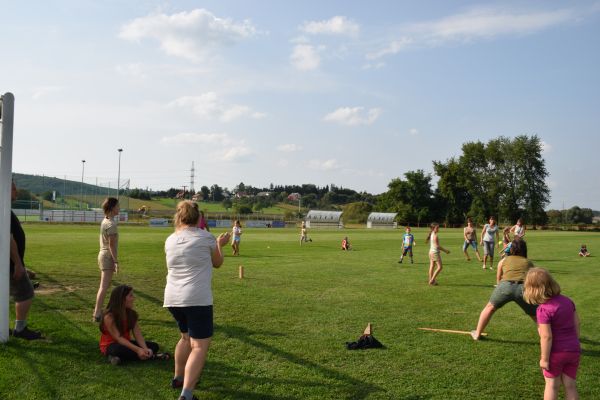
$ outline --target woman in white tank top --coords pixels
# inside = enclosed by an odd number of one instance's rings
[[[450,251],[440,246],[438,236],[439,228],[439,224],[433,223],[430,227],[430,232],[425,242],[430,242],[430,247],[429,256],[430,260],[429,275],[429,285],[434,286],[438,284],[436,280],[437,277],[440,273],[443,267],[441,258],[440,251],[442,251],[449,255]],[[437,268],[434,267],[437,265]]]

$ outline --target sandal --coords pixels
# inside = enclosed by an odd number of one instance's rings
[[[159,360],[170,360],[171,356],[170,353],[166,352],[162,353],[160,352],[155,354],[154,354],[153,358]]]

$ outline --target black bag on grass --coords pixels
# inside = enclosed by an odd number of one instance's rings
[[[346,346],[348,350],[364,349],[373,348],[381,348],[383,347],[382,343],[377,340],[373,335],[368,335],[364,334],[355,342],[346,342]]]

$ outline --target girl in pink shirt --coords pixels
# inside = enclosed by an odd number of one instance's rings
[[[561,383],[565,388],[566,399],[579,399],[576,387],[576,375],[580,361],[579,320],[573,301],[567,297],[560,294],[560,287],[547,270],[540,268],[533,268],[528,271],[524,284],[524,300],[531,304],[539,304],[537,311],[537,319],[541,350],[540,363],[546,383],[544,394],[544,400],[557,399]]]

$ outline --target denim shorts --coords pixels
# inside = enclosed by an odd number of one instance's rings
[[[527,314],[536,318],[537,305],[533,305],[526,302],[523,298],[523,283],[508,281],[501,281],[494,290],[490,298],[489,302],[497,309],[512,301],[516,302],[523,310]]]
[[[463,252],[464,250],[465,252],[470,244],[472,248],[477,251],[478,250],[478,246],[476,241],[474,240],[465,240],[463,246]]]
[[[181,333],[187,333],[192,339],[204,339],[212,337],[214,332],[213,321],[213,305],[207,306],[172,307],[168,307],[168,309],[173,316],[177,323]]]
[[[483,241],[484,249],[484,255],[488,255],[493,257],[494,253],[494,250],[495,242],[493,242]]]

